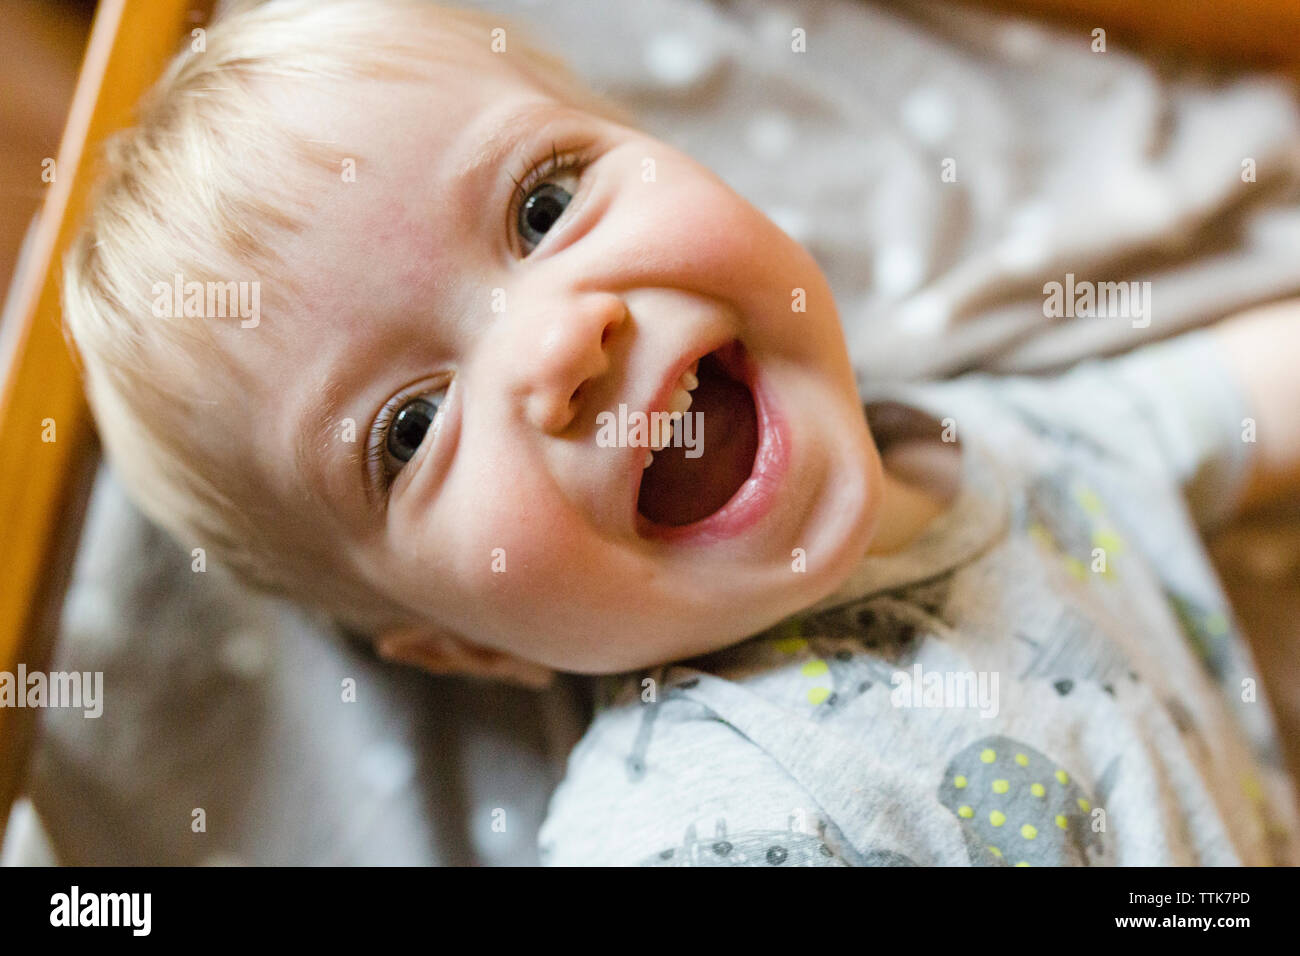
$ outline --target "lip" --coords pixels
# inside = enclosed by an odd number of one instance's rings
[[[693,362],[699,362],[706,356],[728,344],[732,339],[728,338],[717,342],[697,354],[693,351],[678,361],[669,371],[645,412],[648,417],[655,411],[667,411],[668,402],[678,385],[683,374]],[[644,460],[643,454],[637,459],[638,467]],[[640,479],[638,477],[637,484],[639,492]],[[636,449],[643,453],[646,448]]]
[[[789,466],[790,448],[788,425],[774,404],[767,384],[749,353],[738,340],[728,340],[701,354],[700,358],[734,342],[738,348],[732,355],[729,347],[718,355],[728,374],[748,387],[755,405],[758,435],[758,443],[750,475],[722,507],[707,517],[687,525],[670,526],[657,524],[644,517],[636,508],[642,475],[643,449],[637,449],[636,465],[638,469],[633,505],[637,534],[644,538],[683,544],[698,544],[736,537],[758,524],[772,509]],[[690,365],[688,360],[682,364],[677,376]],[[670,393],[675,377],[669,383],[665,396]]]

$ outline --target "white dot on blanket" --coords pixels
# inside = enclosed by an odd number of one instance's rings
[[[1056,216],[1050,204],[1040,200],[1032,200],[1020,206],[1011,217],[1008,224],[1008,233],[996,248],[996,256],[1006,268],[1014,272],[1027,272],[1039,267],[1050,258],[1055,230]]]
[[[949,94],[937,87],[920,87],[909,94],[900,105],[900,116],[907,129],[921,142],[932,146],[937,145],[950,135],[955,123],[955,106]]]
[[[1047,35],[1036,25],[1024,22],[1013,22],[1006,25],[999,34],[998,43],[1005,56],[1014,61],[1026,62],[1032,60],[1050,51]]]
[[[794,127],[787,117],[778,113],[767,113],[759,116],[749,123],[746,132],[746,139],[750,148],[758,158],[766,160],[779,159],[787,153],[795,138]]]
[[[363,755],[358,766],[358,771],[362,779],[373,789],[383,794],[392,794],[406,786],[414,775],[414,761],[407,747],[397,742],[383,742],[375,745]]]
[[[1148,167],[1109,170],[1105,178],[1106,188],[1102,201],[1105,205],[1105,211],[1118,221],[1133,229],[1153,232],[1173,221],[1180,207],[1175,188],[1168,176]],[[1188,190],[1193,194],[1199,194],[1201,190]]]
[[[227,637],[221,646],[218,659],[222,667],[227,671],[244,679],[255,679],[264,673],[267,665],[268,653],[264,639],[257,634],[245,631],[237,631]]]
[[[707,72],[712,60],[709,49],[699,40],[687,34],[675,33],[659,33],[648,39],[644,52],[645,64],[655,79],[665,84],[675,86],[685,86],[697,81]]]
[[[763,8],[758,18],[755,28],[755,33],[758,38],[760,48],[764,50],[775,50],[785,54],[791,52],[792,31],[800,26],[807,27],[806,18],[798,15],[792,10],[770,2],[759,5]]]
[[[111,623],[120,620],[115,610],[113,595],[108,589],[95,586],[73,588],[64,609],[63,630],[79,639],[94,643],[96,653],[107,655],[117,653],[125,647],[129,636],[127,628]]]
[[[914,290],[923,278],[924,264],[921,256],[913,246],[897,243],[879,248],[874,257],[873,289],[880,294],[892,298],[897,298]]]
[[[934,336],[943,330],[947,325],[950,312],[946,299],[933,290],[919,293],[901,305],[894,315],[897,327],[906,334],[926,338]]]

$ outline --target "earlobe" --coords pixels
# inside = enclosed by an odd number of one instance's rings
[[[382,634],[375,642],[376,651],[383,659],[419,668],[436,674],[457,672],[454,638],[433,632],[425,632],[403,629]]]
[[[402,629],[385,633],[376,640],[375,648],[381,658],[415,667],[432,674],[460,674],[479,678],[503,680],[534,689],[545,689],[554,679],[554,672],[542,666],[507,653],[480,646],[447,632],[421,629]]]

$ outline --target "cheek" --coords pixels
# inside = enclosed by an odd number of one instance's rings
[[[842,381],[851,377],[838,312],[828,280],[810,253],[708,170],[685,158],[668,158],[659,165],[659,183],[642,185],[631,216],[619,224],[636,235],[634,262],[661,283],[704,290],[737,306],[760,347],[782,351],[809,365],[829,364],[828,370]]]
[[[787,271],[788,247],[794,244],[765,217],[709,171],[686,160],[662,162],[659,183],[641,185],[633,215],[648,228],[647,237],[656,239],[643,246],[644,255],[665,257],[665,265],[689,263],[696,275],[716,281],[730,279],[753,282],[753,266],[774,265],[779,275]]]
[[[443,541],[455,542],[454,575],[465,593],[491,601],[498,609],[525,610],[564,602],[564,595],[574,593],[573,569],[597,560],[598,539],[544,476],[544,472],[504,468],[489,460],[481,468],[465,469],[455,484],[446,486],[446,507],[440,506],[437,521]]]

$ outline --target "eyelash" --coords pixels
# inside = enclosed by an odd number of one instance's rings
[[[517,177],[512,175],[511,178],[515,185],[508,211],[507,226],[513,241],[514,234],[520,210],[532,189],[548,179],[563,173],[581,169],[588,165],[589,157],[583,150],[569,150],[563,153],[558,152],[556,143],[552,141],[552,147],[550,156],[534,164]]]

